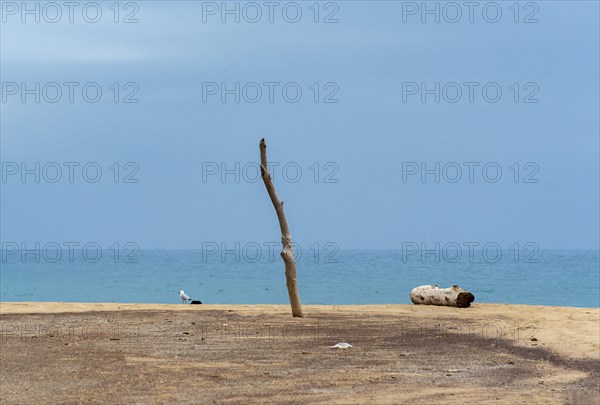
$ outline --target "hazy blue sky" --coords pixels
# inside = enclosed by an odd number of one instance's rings
[[[4,242],[135,242],[142,248],[200,248],[203,242],[277,241],[280,237],[275,215],[262,182],[252,182],[260,137],[267,139],[270,160],[282,163],[274,168],[275,184],[284,204],[294,239],[304,245],[334,241],[342,248],[401,248],[402,242],[494,241],[503,244],[534,242],[542,248],[599,248],[599,18],[598,1],[543,1],[521,5],[517,16],[512,2],[497,2],[503,15],[493,24],[496,10],[479,3],[470,22],[467,8],[454,24],[455,10],[440,2],[440,23],[414,9],[422,2],[359,1],[320,2],[317,24],[313,2],[297,2],[303,14],[295,24],[295,7],[279,2],[269,23],[268,8],[261,6],[262,16],[254,23],[256,9],[240,7],[240,23],[228,14],[223,24],[218,3],[138,1],[128,8],[122,3],[117,24],[111,2],[101,2],[102,18],[94,24],[94,9],[75,10],[70,24],[67,8],[55,24],[55,10],[40,9],[40,22],[14,8],[22,3],[2,2],[1,47],[1,157],[2,161],[1,236]],[[433,169],[440,162],[440,182],[408,173],[424,163]],[[93,81],[103,92],[97,103],[84,100],[81,88]],[[240,162],[240,180],[208,174],[223,163],[233,171]],[[40,162],[40,183],[30,174],[21,182],[22,162],[32,169]],[[231,89],[240,82],[239,104],[231,93],[221,102],[221,82]],[[81,177],[85,164],[92,178],[96,166],[103,170],[99,182],[91,183]],[[285,181],[281,169],[286,163],[290,180],[299,166],[303,174],[298,182]],[[431,93],[422,101],[422,82],[431,90],[439,83],[439,104]],[[286,101],[281,92],[287,82],[288,100],[294,99],[297,86],[303,91],[298,102]],[[69,182],[66,162],[75,162],[73,183]],[[22,90],[34,89],[38,81],[40,102]],[[56,164],[63,167],[62,178],[53,184]],[[72,104],[65,83],[75,82]],[[453,184],[457,166],[462,167],[462,178]],[[469,164],[475,170],[472,184],[467,177]],[[95,85],[87,87],[89,100],[95,97]],[[497,87],[503,92],[499,100],[492,103]],[[499,166],[503,177],[491,183]],[[269,85],[274,89],[274,101],[269,103]],[[469,86],[474,86],[473,102],[469,102]],[[116,161],[119,167],[118,183],[114,183]],[[127,16],[138,23],[123,23]]]

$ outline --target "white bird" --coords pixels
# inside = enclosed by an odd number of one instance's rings
[[[182,299],[183,303],[187,303],[191,298],[182,290],[180,290],[179,293],[180,298]]]
[[[333,346],[330,347],[332,348],[343,349],[347,349],[353,347],[351,344],[345,342],[341,342]]]

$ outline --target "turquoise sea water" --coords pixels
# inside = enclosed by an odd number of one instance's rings
[[[476,302],[497,303],[512,303],[588,307],[600,306],[599,252],[591,250],[541,250],[530,264],[526,258],[505,254],[499,261],[484,260],[480,254],[475,254],[473,259],[463,258],[454,263],[441,259],[438,263],[433,255],[423,258],[418,255],[403,257],[402,251],[380,250],[340,250],[332,257],[315,257],[306,253],[297,263],[298,281],[302,302],[306,304],[364,304],[409,303],[409,291],[416,286],[426,284],[445,286],[457,284],[475,294]],[[71,262],[65,250],[60,260],[53,262],[29,256],[3,255],[0,273],[1,301],[129,302],[134,303],[179,303],[178,290],[183,289],[194,299],[199,299],[206,303],[288,303],[283,263],[276,253],[274,258],[264,257],[254,264],[251,257],[207,255],[198,250],[139,250],[133,263],[125,263],[124,255],[104,254],[97,262],[84,259],[80,251],[75,251]]]

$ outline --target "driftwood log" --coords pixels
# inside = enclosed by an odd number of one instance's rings
[[[410,294],[411,301],[415,304],[431,305],[452,306],[462,308],[467,308],[474,300],[474,295],[467,291],[455,285],[449,288],[440,288],[436,285],[423,285],[413,289]]]
[[[296,271],[294,253],[292,245],[292,240],[287,221],[283,208],[283,201],[279,201],[272,179],[268,170],[266,148],[266,144],[264,138],[260,140],[261,174],[263,180],[270,198],[274,206],[278,219],[282,236],[282,251],[280,254],[284,262],[285,266],[286,283],[292,311],[293,317],[303,317],[300,299],[297,287],[296,276]]]

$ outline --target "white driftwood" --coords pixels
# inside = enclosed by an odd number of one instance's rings
[[[473,294],[455,285],[449,288],[440,288],[436,285],[423,285],[413,289],[410,294],[411,301],[415,304],[431,305],[452,306],[462,308],[469,307],[474,300]]]
[[[268,170],[266,144],[264,138],[262,138],[259,145],[261,161],[261,175],[272,203],[274,206],[278,219],[282,236],[282,243],[283,249],[280,254],[284,262],[285,268],[286,281],[293,317],[303,317],[303,315],[300,298],[297,287],[295,261],[291,235],[289,229],[283,206],[283,201],[280,201],[276,192],[272,179]]]

